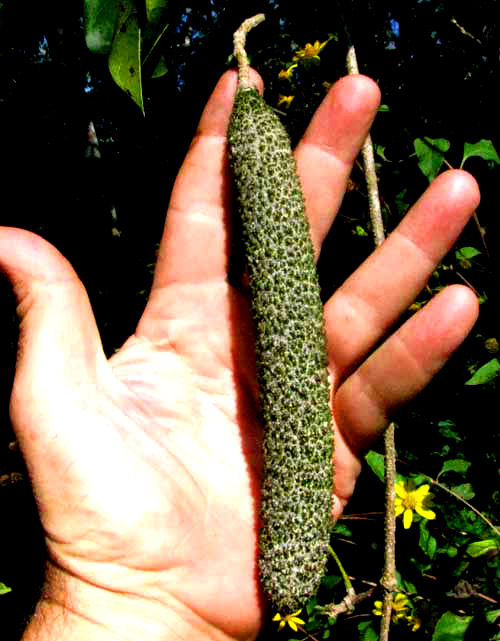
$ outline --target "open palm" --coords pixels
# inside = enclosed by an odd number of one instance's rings
[[[231,239],[225,135],[237,77],[232,71],[222,76],[205,110],[197,134],[174,186],[151,295],[136,332],[110,360],[106,360],[84,288],[65,259],[41,238],[17,229],[0,230],[0,265],[15,287],[21,320],[20,352],[11,405],[12,418],[31,477],[45,533],[51,568],[75,595],[72,607],[83,615],[91,594],[123,595],[124,601],[140,603],[153,637],[174,614],[201,634],[246,639],[254,638],[262,622],[264,609],[256,571],[261,429],[258,412],[252,329],[245,293],[230,286],[227,279]],[[477,187],[471,176],[457,170],[439,178],[380,249],[337,292],[325,306],[336,425],[336,514],[340,513],[352,493],[360,467],[359,457],[386,425],[391,411],[420,391],[468,333],[478,312],[475,298],[465,287],[451,287],[439,296],[370,354],[422,287],[437,262],[452,245],[478,201]],[[314,241],[318,252],[340,205],[351,167],[378,107],[378,88],[368,79],[360,76],[342,79],[327,96],[296,151]],[[99,623],[100,608],[91,615]]]

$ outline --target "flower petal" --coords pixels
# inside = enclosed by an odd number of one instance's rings
[[[421,501],[428,495],[430,490],[430,486],[428,484],[424,484],[412,492],[416,500]]]
[[[409,599],[404,594],[398,593],[394,599],[392,604],[392,608],[395,613],[404,613],[408,610],[409,606]]]
[[[421,620],[415,617],[411,617],[408,619],[409,623],[413,623],[412,629],[412,633],[413,632],[417,630],[421,627]]]
[[[436,518],[436,514],[433,510],[427,509],[420,505],[416,505],[415,509],[418,514],[424,518],[430,520],[432,520]]]
[[[413,511],[408,509],[406,509],[404,513],[403,520],[404,529],[409,529],[412,523],[413,517]]]
[[[396,484],[395,489],[396,494],[402,499],[406,497],[408,493],[405,487],[405,485],[403,481],[401,481]]]
[[[395,597],[394,598],[394,603],[398,603],[399,604],[403,603],[407,604],[409,601],[408,597],[403,593],[397,593]]]
[[[396,517],[402,514],[405,510],[404,506],[402,505],[396,505],[395,508],[395,515]]]

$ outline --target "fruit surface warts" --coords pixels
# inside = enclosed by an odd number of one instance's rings
[[[237,202],[242,224],[253,320],[255,329],[260,411],[265,428],[263,446],[263,476],[261,490],[261,520],[259,547],[259,572],[264,589],[275,609],[284,614],[298,610],[316,592],[324,572],[332,523],[333,472],[333,437],[323,311],[309,226],[305,213],[304,200],[288,135],[278,117],[254,88],[243,85],[237,90],[228,134],[229,156]]]

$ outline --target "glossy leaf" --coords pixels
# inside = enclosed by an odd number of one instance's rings
[[[457,495],[466,500],[472,499],[475,495],[475,491],[470,483],[464,483],[451,488]]]
[[[414,140],[414,147],[417,155],[419,167],[424,175],[428,178],[429,182],[433,181],[437,175],[443,163],[445,154],[448,150],[450,146],[450,142],[445,139],[433,139],[426,137],[422,138],[418,138]]]
[[[366,462],[378,478],[383,482],[385,477],[385,467],[384,456],[374,451],[369,451],[365,457]]]
[[[482,158],[487,161],[492,161],[500,165],[500,159],[495,149],[491,140],[482,139],[477,143],[472,144],[468,143],[464,143],[464,152],[462,161],[460,166],[462,167],[467,159],[474,156]]]
[[[481,254],[480,251],[473,247],[464,247],[457,250],[455,254],[458,260],[462,260],[460,259],[465,259],[469,260]]]
[[[12,589],[4,584],[5,583],[0,582],[0,595],[8,593],[12,591]]]
[[[444,462],[440,472],[439,471],[438,477],[447,472],[452,471],[457,472],[462,474],[466,473],[471,464],[470,462],[463,459],[451,459],[453,460],[448,460]]]
[[[467,554],[475,558],[488,554],[497,552],[500,546],[499,541],[494,539],[486,539],[488,540],[479,541],[469,544],[466,550]]]
[[[487,383],[491,381],[499,375],[500,371],[500,363],[497,358],[493,358],[475,372],[475,374],[464,384],[469,385],[478,385]]]
[[[473,616],[460,616],[448,611],[442,615],[437,624],[432,637],[432,641],[462,641],[465,639],[465,635],[471,623]]]
[[[141,33],[135,9],[129,4],[126,12],[122,15],[113,44],[108,63],[111,74],[118,86],[129,95],[144,113],[141,73]]]

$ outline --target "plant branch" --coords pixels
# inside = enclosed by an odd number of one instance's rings
[[[344,598],[340,604],[331,604],[327,606],[317,606],[320,613],[328,616],[331,618],[336,619],[341,614],[352,612],[356,605],[371,597],[373,593],[373,588],[362,593],[353,595],[352,599]]]
[[[329,553],[331,554],[335,561],[341,573],[343,579],[347,594],[353,593],[354,591],[351,581],[345,570],[342,565],[339,558],[331,546],[328,546]]]
[[[384,435],[385,453],[385,560],[381,583],[384,589],[384,595],[380,633],[380,641],[388,641],[391,619],[393,595],[397,588],[396,566],[395,559],[396,530],[394,505],[395,499],[396,465],[395,436],[395,426],[392,422],[388,427]],[[385,234],[382,216],[375,164],[373,145],[370,134],[368,135],[361,150],[368,193],[369,210],[375,246],[379,246],[385,241]],[[354,46],[350,43],[347,56],[347,66],[349,74],[358,74],[359,70]]]
[[[385,235],[383,223],[375,164],[373,144],[369,133],[361,150],[368,192],[369,210],[375,245],[378,246],[385,240]],[[350,44],[347,55],[347,68],[350,75],[360,74],[354,46]]]
[[[486,517],[476,508],[465,499],[451,489],[429,476],[424,474],[425,477],[434,485],[447,492],[456,499],[460,501],[466,505],[468,509],[472,511],[482,519],[494,532],[498,536],[500,536],[500,530]]]
[[[380,641],[388,641],[392,610],[393,595],[397,590],[396,563],[395,553],[396,539],[395,495],[396,473],[395,430],[395,424],[391,423],[384,434],[385,452],[385,504],[386,508],[385,515],[385,542],[384,557],[385,563],[381,583],[384,589],[384,594],[380,635]]]
[[[248,57],[245,50],[246,36],[251,29],[261,23],[265,18],[264,14],[260,13],[244,21],[234,34],[233,38],[234,48],[234,55],[237,59],[239,71],[239,86],[243,89],[248,89],[253,86],[249,78],[249,71],[250,67]]]

